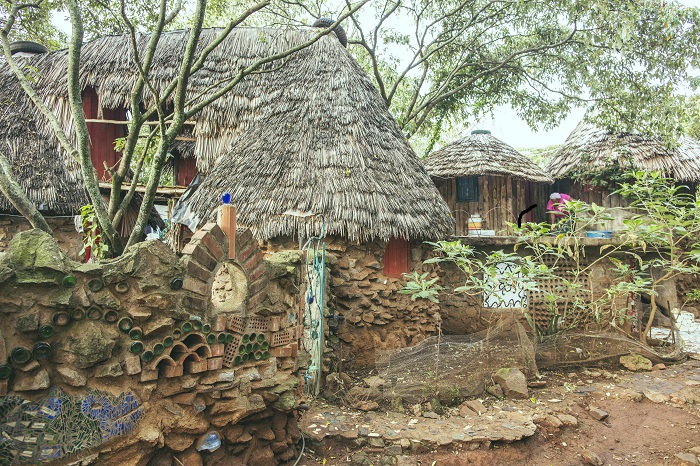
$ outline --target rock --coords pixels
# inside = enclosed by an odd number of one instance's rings
[[[112,362],[114,363],[109,363],[96,367],[94,376],[97,378],[110,377],[117,377],[123,375],[121,364],[118,362]]]
[[[646,398],[655,403],[662,403],[666,402],[670,400],[670,396],[653,390],[644,390],[643,393]]]
[[[369,387],[372,388],[376,388],[378,389],[384,386],[386,383],[383,379],[377,376],[371,376],[364,379],[364,383]]]
[[[6,259],[13,267],[17,283],[52,284],[57,284],[67,274],[66,262],[63,253],[55,239],[50,235],[38,229],[34,229],[17,233],[10,242],[6,254]]]
[[[200,454],[195,448],[190,448],[185,451],[177,456],[178,460],[182,465],[191,466],[203,466],[202,458]]]
[[[528,382],[527,386],[530,388],[542,388],[546,387],[547,384],[546,381],[542,380],[534,380],[536,381],[532,381]]]
[[[143,335],[146,336],[164,329],[170,329],[174,326],[175,320],[169,317],[163,316],[156,316],[147,322],[143,325]]]
[[[50,385],[49,373],[44,368],[35,374],[23,373],[17,373],[14,380],[13,389],[16,391],[29,391],[47,389]]]
[[[502,388],[498,385],[491,385],[486,388],[486,392],[499,399],[500,399],[504,398],[504,394]]]
[[[78,326],[71,326],[65,333],[61,335],[61,344],[55,358],[56,362],[61,362],[71,364],[80,369],[88,368],[111,357],[112,351],[119,336],[115,326],[110,326],[92,321],[87,321]]]
[[[356,465],[367,466],[371,465],[371,463],[367,454],[363,452],[359,452],[354,454],[350,457],[351,463]]]
[[[135,375],[141,373],[141,358],[137,355],[130,354],[125,357],[124,364],[124,370],[127,375]]]
[[[683,453],[678,453],[674,455],[674,460],[673,464],[680,466],[695,466],[700,465],[698,458],[695,454],[691,453],[685,453],[681,452]]]
[[[620,358],[620,362],[623,366],[629,370],[634,371],[650,371],[653,366],[652,362],[648,359],[640,355],[634,354],[622,356]]]
[[[212,385],[216,383],[223,382],[233,382],[234,378],[234,369],[225,369],[214,372],[209,372],[204,376],[200,380],[200,384],[207,385]],[[256,380],[261,380],[259,374]]]
[[[368,439],[368,443],[371,447],[380,448],[384,448],[385,444],[384,440],[380,437],[369,437]]]
[[[462,403],[459,407],[459,411],[461,416],[466,417],[474,414],[475,413],[479,415],[486,413],[487,409],[484,407],[483,403],[479,400],[469,400]]]
[[[416,466],[418,465],[417,460],[415,457],[402,455],[397,457],[397,461],[396,465],[399,466]]]
[[[33,359],[21,366],[17,368],[23,372],[31,372],[39,368],[40,364],[35,360]]]
[[[609,414],[605,411],[601,409],[597,408],[590,408],[588,412],[590,416],[596,420],[601,421],[607,418]]]
[[[557,429],[561,428],[563,424],[561,420],[557,417],[549,414],[540,414],[533,417],[533,421],[535,424],[544,428]]]
[[[368,401],[360,401],[353,404],[352,407],[359,410],[366,411],[374,411],[378,410],[380,406],[377,402],[370,400],[366,400]]]
[[[572,415],[562,414],[556,414],[557,417],[561,422],[564,426],[571,427],[578,427],[578,421],[576,417]]]
[[[423,417],[431,419],[440,419],[440,416],[436,413],[432,411],[427,411],[423,413]]]
[[[62,366],[57,369],[57,371],[61,376],[65,384],[75,387],[85,386],[87,382],[87,378],[83,374],[78,371],[71,368],[64,366]]]
[[[37,312],[29,312],[31,313],[24,314],[18,317],[15,324],[16,328],[19,332],[27,332],[36,331],[39,327],[39,317]]]
[[[225,401],[215,402],[210,409],[210,414],[213,416],[224,414],[229,423],[234,424],[240,420],[252,414],[266,410],[266,406],[262,396],[254,393],[249,396]]]
[[[603,466],[604,463],[599,456],[595,453],[581,446],[580,452],[582,457],[586,463],[596,466]]]
[[[402,447],[399,445],[390,445],[384,449],[384,454],[390,456],[398,456],[402,454]]]
[[[249,465],[270,466],[276,466],[278,464],[272,451],[268,446],[259,446],[252,445],[252,452],[250,455],[248,463]]]
[[[501,368],[493,376],[493,380],[501,387],[506,397],[516,399],[527,399],[529,395],[527,387],[527,381],[525,376],[518,368]]]
[[[662,363],[658,363],[658,364],[653,365],[651,370],[654,371],[658,371],[667,369],[667,367]]]
[[[695,454],[696,455],[700,456],[700,446],[696,446],[692,448],[691,447],[690,452]]]
[[[280,395],[278,400],[274,404],[275,408],[281,411],[288,412],[292,410],[296,405],[296,397],[293,390],[288,390]]]
[[[172,432],[165,436],[164,440],[167,447],[176,452],[181,452],[192,446],[195,440],[193,436],[177,432]]]

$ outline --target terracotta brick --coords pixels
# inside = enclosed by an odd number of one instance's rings
[[[248,293],[251,296],[253,296],[264,290],[268,287],[268,283],[267,280],[261,280],[263,279],[255,281],[249,282]]]
[[[191,277],[185,277],[183,284],[183,289],[196,293],[203,296],[209,296],[209,285],[206,283]]]
[[[190,374],[204,372],[208,369],[208,361],[205,359],[197,361],[189,361],[185,362],[185,371]]]
[[[253,241],[251,241],[246,244],[239,246],[239,250],[237,256],[236,254],[237,259],[242,265],[247,263],[250,257],[256,254],[257,244]]]
[[[239,230],[240,233],[237,233],[237,237],[236,240],[237,244],[242,246],[250,240],[252,239],[252,233],[249,229],[245,229],[243,230]]]
[[[220,245],[214,236],[209,233],[211,232],[199,230],[193,236],[192,240],[198,240],[205,245],[209,252],[213,257],[219,261],[222,261],[228,259],[224,252],[224,248],[222,245]],[[228,249],[228,245],[226,245],[225,248]]]
[[[218,224],[212,222],[205,225],[201,228],[201,231],[206,231],[213,235],[219,244],[227,250],[228,248],[228,237],[220,227]]]
[[[210,347],[212,354],[213,357],[219,357],[224,355],[225,353],[225,345],[223,344],[211,344]]]
[[[261,277],[263,277],[266,271],[266,267],[265,263],[261,261],[258,264],[248,275],[247,277],[250,283],[256,280]]]
[[[208,270],[213,271],[218,264],[215,258],[210,255],[207,248],[201,241],[197,240],[198,241],[193,241],[183,248],[183,255],[189,255],[198,263]]]
[[[167,378],[179,377],[183,375],[184,371],[182,365],[172,366],[167,365],[162,367],[160,375]]]
[[[212,324],[212,330],[215,332],[221,332],[225,330],[226,329],[227,321],[227,316],[223,314],[219,314],[221,315],[217,315],[215,320]]]
[[[209,371],[221,369],[223,366],[223,358],[219,357],[213,357],[207,359],[207,370],[211,370]]]
[[[199,265],[191,256],[184,259],[184,263],[185,269],[187,274],[204,282],[208,282],[212,276],[212,272]]]
[[[262,251],[256,248],[257,252],[249,256],[242,265],[245,270],[251,270],[255,268],[257,264],[262,262],[264,258],[264,255]]]
[[[248,300],[248,306],[249,310],[255,310],[255,309],[258,305],[262,303],[267,296],[267,293],[264,291],[262,291],[251,297]]]

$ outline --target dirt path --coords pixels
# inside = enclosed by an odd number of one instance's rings
[[[306,426],[313,425],[318,441],[309,440],[305,454],[298,464],[309,466],[318,464],[407,465],[513,465],[522,466],[595,464],[595,458],[587,463],[582,456],[584,449],[598,457],[604,465],[674,465],[691,464],[700,454],[700,361],[691,361],[660,371],[640,373],[587,370],[562,374],[550,372],[543,374],[547,387],[531,391],[531,400],[499,400],[489,397],[482,399],[487,412],[476,416],[476,423],[468,421],[470,433],[475,425],[482,425],[487,433],[494,422],[507,423],[509,413],[528,416],[538,426],[534,434],[508,444],[500,440],[476,442],[424,442],[419,449],[405,440],[400,448],[402,434],[383,434],[373,438],[363,431],[356,435],[319,435],[318,422],[306,422]],[[334,424],[360,427],[375,416],[388,416],[381,413],[372,414],[356,412],[358,417],[351,416],[352,410],[336,408],[338,413],[327,406],[319,410],[331,420],[324,422],[331,431]],[[431,418],[430,422],[443,422],[441,435],[458,439],[450,430],[462,426],[451,417],[463,418],[455,408],[437,420]],[[406,414],[402,422],[399,417],[396,429],[401,433],[401,425],[426,425],[429,421]],[[594,419],[595,408],[604,411],[608,416],[601,420]],[[683,461],[677,454],[686,455]]]

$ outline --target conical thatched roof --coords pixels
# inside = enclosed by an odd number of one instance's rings
[[[371,238],[408,237],[438,238],[449,233],[453,225],[450,211],[393,119],[369,78],[334,37],[327,37],[291,57],[283,68],[259,76],[239,92],[260,98],[255,114],[249,111],[250,100],[236,97],[228,98],[229,114],[250,120],[231,146],[184,205],[184,217],[199,225],[211,219],[224,191],[232,193],[232,204],[238,208],[238,223],[251,228],[256,238],[265,239],[281,236],[307,236],[320,233],[322,214],[326,233],[360,241]]]
[[[458,140],[434,152],[424,160],[424,164],[430,176],[438,178],[452,178],[479,175],[486,175],[509,176],[537,182],[553,183],[553,179],[532,161],[510,146],[491,135],[490,131],[476,130],[468,136]]]
[[[649,171],[661,171],[664,175],[672,177],[679,181],[700,181],[700,146],[697,141],[684,137],[679,147],[671,150],[661,139],[629,133],[613,133],[597,128],[590,124],[580,122],[564,143],[551,158],[545,170],[557,179],[569,176],[575,171],[593,171],[600,170],[616,161],[620,167]]]

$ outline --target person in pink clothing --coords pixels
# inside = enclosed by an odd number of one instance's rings
[[[553,229],[558,222],[566,219],[568,213],[565,208],[566,203],[573,199],[567,194],[555,192],[550,195],[550,198],[547,207],[550,217],[550,222]]]

